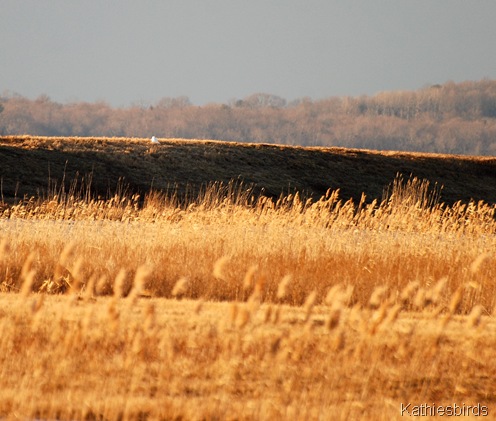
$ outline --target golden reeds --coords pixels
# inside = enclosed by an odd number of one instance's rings
[[[281,304],[260,305],[261,312],[245,303],[202,303],[204,311],[197,313],[198,301],[153,299],[141,301],[135,298],[132,308],[124,304],[130,299],[100,298],[70,306],[71,295],[47,297],[44,305],[34,313],[25,313],[22,302],[29,298],[18,293],[0,298],[13,304],[2,307],[0,323],[0,413],[4,417],[19,415],[42,418],[80,418],[89,414],[93,417],[140,419],[145,415],[152,418],[193,417],[197,414],[210,417],[231,416],[273,419],[283,415],[290,419],[320,413],[322,407],[333,407],[332,419],[347,419],[353,411],[353,402],[360,402],[361,414],[372,420],[395,415],[402,401],[450,399],[472,402],[479,392],[471,386],[476,379],[481,390],[489,390],[496,367],[491,357],[496,339],[491,333],[492,319],[487,318],[481,306],[475,306],[463,324],[440,313],[433,320],[427,307],[415,318],[390,297],[373,310],[352,304],[352,289],[339,285],[326,292],[325,306],[317,303],[323,299],[315,290],[307,296],[303,308],[291,307]],[[149,274],[149,268],[143,268],[135,276],[133,290],[142,288]],[[392,408],[376,408],[374,402],[395,395]],[[443,387],[446,382],[456,384],[460,394],[454,398],[451,391]],[[431,286],[441,294],[448,288],[444,280]],[[465,361],[486,361],[480,370]],[[186,280],[176,282],[177,289],[184,291]],[[455,308],[459,292],[448,298]],[[287,412],[293,408],[305,407],[307,412]],[[282,310],[282,314],[274,324],[274,313]],[[381,294],[374,291],[373,295],[387,297],[381,287]],[[484,333],[479,328],[482,324],[488,328]],[[222,406],[213,397],[222,398]],[[228,313],[229,323],[222,323]],[[428,377],[422,377],[422,370],[426,370]],[[83,409],[78,402],[86,402]]]
[[[496,303],[496,237],[495,208],[483,203],[443,205],[436,194],[429,197],[430,185],[422,180],[397,181],[382,202],[340,200],[338,191],[330,191],[316,202],[294,194],[275,199],[253,196],[249,190],[218,183],[204,190],[201,197],[187,205],[158,194],[142,198],[119,194],[108,200],[54,196],[47,201],[27,200],[4,210],[0,228],[0,418],[75,419],[389,419],[397,416],[401,402],[466,402],[488,404],[494,400],[493,385],[496,368],[493,357],[496,341],[492,317]]]
[[[32,250],[40,257],[31,276],[32,290],[52,293],[73,292],[78,294],[92,278],[91,288],[97,295],[113,293],[121,296],[131,291],[131,280],[119,286],[121,272],[135,273],[140,266],[151,264],[154,268],[144,295],[170,296],[178,279],[188,278],[188,287],[181,297],[245,301],[257,287],[258,300],[302,305],[313,289],[321,294],[336,284],[354,285],[353,301],[379,308],[382,297],[373,296],[373,291],[379,284],[389,289],[389,293],[411,310],[446,299],[430,288],[431,283],[446,277],[450,293],[465,285],[480,285],[458,305],[458,311],[468,312],[477,303],[492,311],[496,286],[487,281],[494,275],[494,234],[496,230],[494,207],[481,203],[443,205],[437,196],[429,197],[429,184],[424,180],[411,179],[405,182],[400,177],[382,202],[367,202],[365,197],[356,205],[350,200],[341,202],[338,191],[330,192],[315,202],[293,194],[275,200],[262,196],[256,197],[241,185],[213,184],[187,206],[166,195],[150,194],[141,205],[139,196],[116,195],[107,201],[72,197],[53,197],[47,202],[32,200],[22,202],[5,210],[8,219],[0,219],[3,241],[0,288],[5,291],[19,291],[23,280],[21,268]]]

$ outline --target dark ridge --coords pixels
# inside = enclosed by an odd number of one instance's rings
[[[0,158],[1,200],[9,203],[25,197],[47,196],[63,188],[68,192],[72,188],[74,192],[106,197],[124,189],[129,193],[139,193],[143,195],[151,190],[164,191],[176,189],[179,196],[193,195],[208,183],[237,180],[268,196],[276,197],[283,193],[299,191],[306,197],[320,198],[329,189],[340,189],[340,198],[359,200],[363,191],[369,201],[382,198],[384,190],[399,172],[407,178],[411,175],[444,186],[440,200],[449,204],[459,201],[482,200],[491,204],[496,204],[496,158],[400,152],[383,152],[338,148],[317,148],[195,140],[162,139],[160,145],[151,145],[148,139],[100,138],[62,138],[14,136],[0,138]]]

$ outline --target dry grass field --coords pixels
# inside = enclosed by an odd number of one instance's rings
[[[482,202],[442,204],[438,189],[423,179],[397,177],[383,201],[341,199],[339,190],[330,190],[315,200],[294,194],[271,198],[259,194],[240,182],[212,183],[187,203],[175,197],[153,192],[145,196],[121,193],[102,199],[60,191],[58,195],[28,199],[3,205],[0,216],[0,419],[95,419],[102,420],[147,419],[388,420],[417,415],[486,415],[496,418],[496,324],[493,317],[496,304],[496,206]]]

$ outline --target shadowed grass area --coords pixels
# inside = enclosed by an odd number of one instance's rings
[[[457,201],[482,200],[488,203],[496,203],[496,158],[393,152],[380,152],[339,148],[312,148],[197,140],[161,139],[160,145],[151,145],[149,139],[105,138],[51,138],[22,136],[0,137],[0,163],[1,192],[4,201],[11,202],[16,198],[51,193],[64,186],[66,192],[77,179],[75,188],[85,192],[90,185],[92,193],[105,197],[113,195],[116,190],[127,188],[129,193],[147,193],[151,189],[160,191],[173,190],[182,198],[195,195],[201,187],[212,182],[227,183],[231,180],[239,180],[270,197],[276,197],[283,193],[299,191],[301,195],[319,198],[329,189],[339,189],[342,199],[352,198],[358,202],[364,192],[368,201],[381,198],[385,187],[400,173],[415,176],[443,186],[442,200],[449,204]]]

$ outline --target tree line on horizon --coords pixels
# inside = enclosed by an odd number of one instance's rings
[[[163,98],[152,105],[136,104],[123,108],[114,108],[104,102],[80,102],[64,104],[55,102],[45,95],[33,100],[14,94],[3,94],[0,98],[0,135],[21,135],[101,137],[150,137],[221,140],[254,143],[271,143],[307,146],[333,146],[372,149],[482,155],[496,155],[496,80],[480,80],[429,86],[416,91],[398,91],[384,92],[371,96],[349,97],[332,97],[320,100],[302,98],[288,103],[284,98],[261,92],[226,104],[193,105],[187,97]]]

